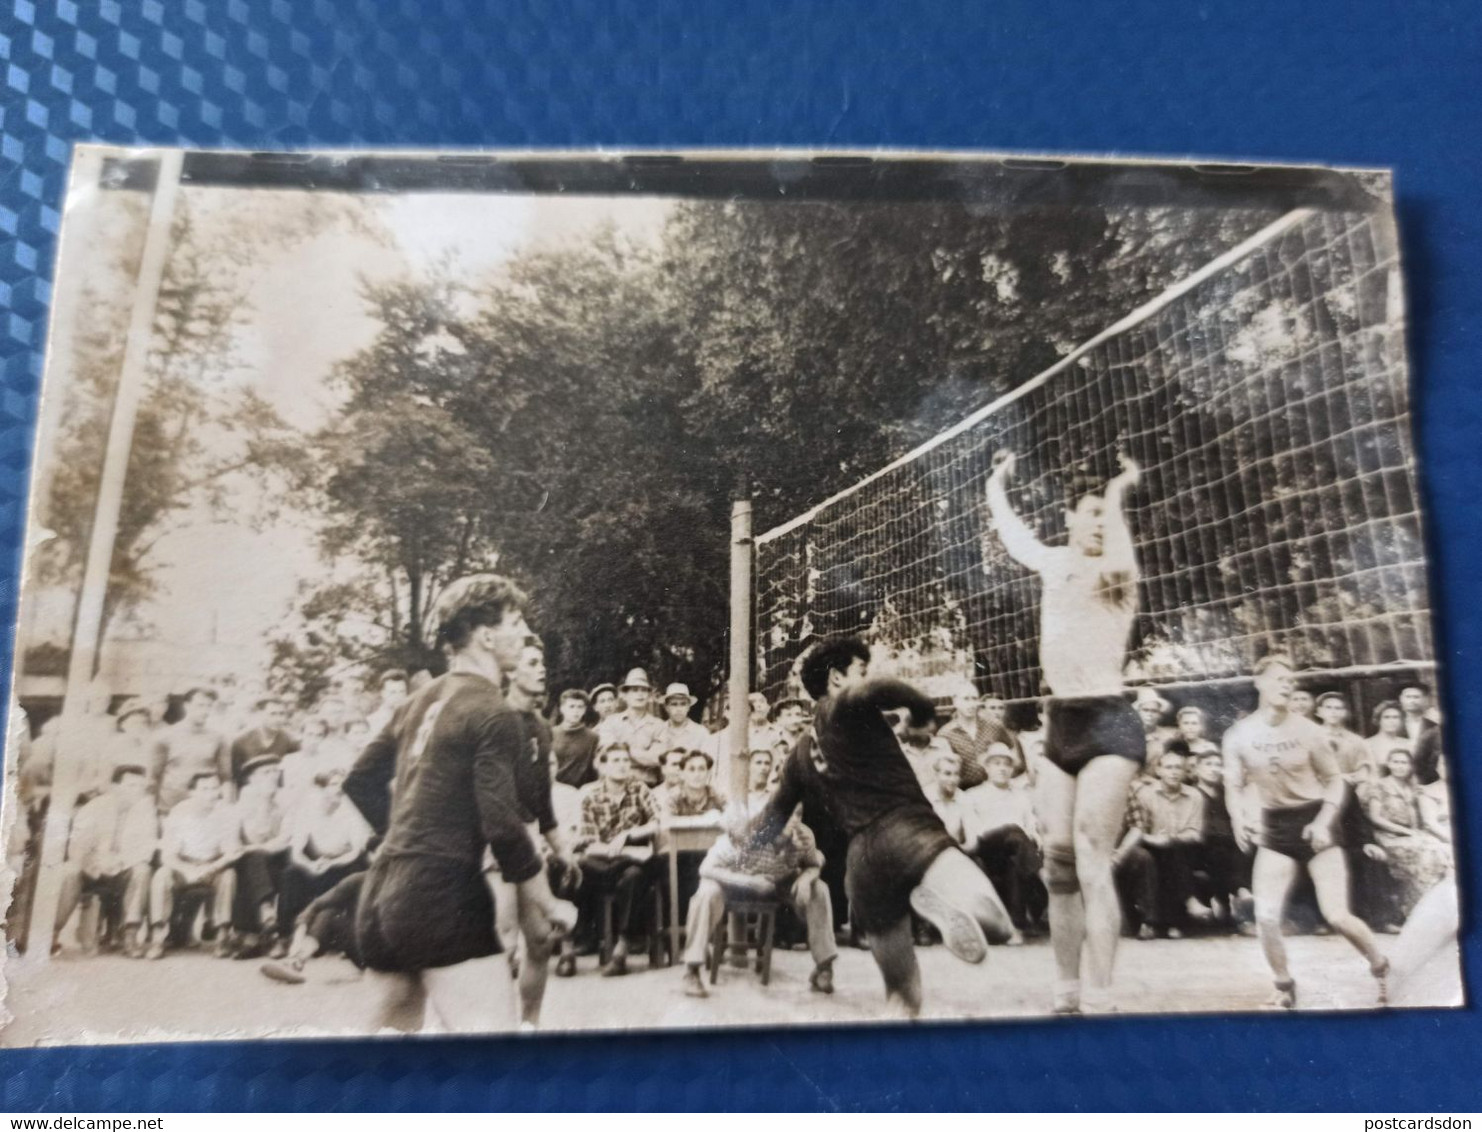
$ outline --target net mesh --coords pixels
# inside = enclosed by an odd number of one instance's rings
[[[1273,647],[1287,649],[1304,669],[1335,672],[1429,663],[1432,659],[1425,566],[1409,421],[1398,266],[1387,214],[1295,212],[1095,339],[1056,366],[898,463],[757,540],[755,607],[758,685],[774,697],[790,685],[802,647],[818,634],[861,633],[894,656],[894,669],[929,688],[966,674],[983,690],[1017,701],[1039,695],[1037,578],[1008,558],[989,525],[984,491],[995,451],[1011,448],[1018,456],[1009,498],[1043,541],[1063,541],[1067,492],[1073,482],[1105,483],[1123,451],[1142,463],[1142,483],[1128,498],[1127,512],[1142,572],[1140,604],[1124,674],[1128,682],[1181,683],[1237,676]]]

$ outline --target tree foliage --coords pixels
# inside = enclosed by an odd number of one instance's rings
[[[703,698],[720,688],[726,658],[728,514],[739,492],[755,498],[759,531],[819,501],[1030,377],[1083,340],[1254,230],[1265,217],[1251,213],[1047,208],[984,212],[957,203],[691,203],[676,206],[657,244],[633,244],[606,228],[584,243],[527,249],[490,285],[476,288],[445,271],[366,289],[367,306],[382,327],[375,343],[340,366],[344,411],[315,442],[326,557],[363,563],[356,587],[339,581],[307,596],[314,609],[335,608],[367,629],[344,647],[389,664],[428,660],[419,640],[428,604],[446,579],[495,562],[531,587],[557,685],[589,685],[643,663],[661,680],[682,680]]]

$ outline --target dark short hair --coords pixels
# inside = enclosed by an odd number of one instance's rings
[[[219,700],[219,694],[210,686],[199,685],[189,688],[183,695],[182,702],[189,703],[199,697],[205,696],[214,702]]]
[[[1400,690],[1401,694],[1406,691],[1411,690],[1416,690],[1427,696],[1431,695],[1431,689],[1429,685],[1423,682],[1417,681],[1412,681],[1403,685]]]
[[[1188,756],[1173,750],[1166,749],[1158,756],[1157,765],[1160,769],[1164,764],[1165,760],[1172,758],[1177,759],[1182,766]]]
[[[667,749],[662,756],[662,761],[667,762],[671,756],[677,753],[681,756],[680,763],[682,765],[685,759],[691,752],[687,747],[679,746]]]
[[[585,707],[590,705],[590,698],[586,692],[577,688],[572,688],[564,690],[560,695],[558,702],[575,701],[580,703]]]
[[[631,749],[629,745],[626,741],[615,741],[602,746],[598,751],[596,755],[596,761],[605,761],[610,754],[615,752],[620,751],[631,758]]]
[[[147,777],[148,773],[144,766],[133,764],[123,764],[115,767],[112,773],[110,781],[117,784],[125,777],[131,775],[137,775],[141,777]]]
[[[528,604],[528,598],[522,590],[506,577],[489,574],[453,583],[449,588],[463,584],[461,592],[456,593],[451,608],[444,613],[436,628],[435,645],[441,649],[462,650],[467,644],[475,628],[499,625],[509,612],[523,612]]]
[[[262,710],[270,705],[285,706],[284,701],[274,696],[265,696],[259,698],[254,705],[254,710]]]
[[[1181,738],[1173,738],[1166,742],[1162,753],[1159,757],[1161,761],[1162,755],[1173,754],[1186,760],[1192,753],[1187,741]]]
[[[829,673],[833,671],[844,673],[856,659],[869,663],[870,655],[869,647],[859,637],[835,637],[823,641],[813,647],[803,661],[801,672],[801,679],[805,689],[815,700],[822,699],[828,692]]]
[[[1315,706],[1319,708],[1329,701],[1336,700],[1346,708],[1348,707],[1347,699],[1340,692],[1334,691],[1328,691],[1322,693],[1316,697]]]
[[[685,767],[693,760],[697,758],[703,759],[708,769],[714,766],[714,759],[710,754],[702,750],[692,749],[685,752],[680,764],[682,770]]]
[[[203,771],[192,775],[187,783],[188,790],[193,791],[199,781],[206,780],[211,780],[220,783],[221,779],[220,775],[216,772],[212,771]]]
[[[409,683],[409,675],[404,669],[394,668],[388,670],[381,675],[378,682],[378,687],[384,688],[385,685],[390,682],[398,682]]]

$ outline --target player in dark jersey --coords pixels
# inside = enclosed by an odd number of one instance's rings
[[[345,792],[384,839],[366,877],[355,921],[360,960],[386,982],[385,1021],[391,1026],[420,1011],[424,1024],[453,1032],[486,1032],[513,1028],[514,1013],[508,965],[500,959],[493,900],[481,870],[486,847],[521,901],[557,928],[570,915],[551,894],[541,858],[527,827],[517,785],[520,760],[528,754],[528,736],[521,714],[507,704],[501,692],[502,675],[514,667],[530,633],[524,614],[526,598],[510,581],[488,573],[458,579],[443,590],[429,619],[437,644],[449,657],[449,672],[425,685],[397,710],[384,731],[363,752],[344,784]]]
[[[921,1010],[922,990],[911,925],[912,909],[936,926],[952,953],[971,963],[984,961],[988,939],[1004,943],[1013,931],[1010,918],[985,875],[959,848],[924,794],[884,712],[906,708],[915,727],[922,728],[934,717],[933,701],[900,680],[868,678],[869,650],[857,637],[823,641],[803,660],[802,681],[816,703],[812,730],[804,734],[788,758],[775,794],[755,823],[758,838],[774,839],[803,800],[848,840],[846,886],[853,917],[865,934],[884,981],[888,1003],[909,1018]]]

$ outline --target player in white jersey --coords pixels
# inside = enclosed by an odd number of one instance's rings
[[[1044,833],[1043,852],[1053,950],[1057,968],[1056,1013],[1110,1009],[1109,992],[1121,919],[1111,862],[1121,831],[1129,785],[1144,761],[1145,743],[1142,724],[1123,696],[1122,675],[1126,646],[1138,605],[1138,568],[1131,535],[1122,509],[1125,492],[1140,481],[1138,464],[1123,456],[1120,473],[1106,484],[1104,492],[1072,493],[1067,511],[1067,546],[1045,546],[1013,510],[1005,489],[1016,459],[1009,453],[999,455],[987,486],[987,504],[1003,548],[1018,562],[1036,572],[1042,581],[1040,655],[1043,677],[1051,694],[1046,711],[1045,740],[1036,781],[1035,807]],[[1081,983],[1083,952],[1087,987],[1083,997]]]
[[[1379,984],[1379,1003],[1383,1005],[1389,965],[1366,925],[1349,910],[1347,869],[1341,844],[1339,816],[1345,785],[1337,759],[1321,726],[1288,710],[1295,683],[1292,660],[1275,653],[1260,660],[1253,673],[1259,702],[1255,712],[1234,724],[1224,736],[1223,759],[1227,803],[1235,837],[1243,852],[1254,838],[1257,845],[1252,882],[1259,938],[1275,978],[1277,1006],[1294,1008],[1298,990],[1289,970],[1281,925],[1288,893],[1299,867],[1308,869],[1323,918],[1364,956]],[[1248,784],[1259,801],[1259,814],[1246,791]]]

